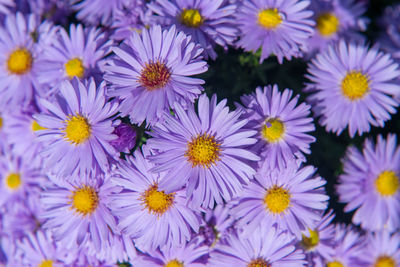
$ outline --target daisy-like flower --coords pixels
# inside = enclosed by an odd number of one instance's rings
[[[335,231],[333,245],[334,254],[326,255],[325,261],[323,266],[330,267],[363,267],[367,266],[362,255],[364,250],[365,242],[365,237],[361,235],[358,231],[351,226],[347,226],[343,224],[337,224],[335,227]],[[382,266],[375,266],[378,267],[385,267],[384,265]]]
[[[21,259],[21,263],[25,266],[38,266],[43,267],[60,266],[63,264],[69,264],[75,259],[76,255],[76,251],[67,250],[58,244],[54,241],[50,231],[45,231],[39,230],[34,233],[28,233],[28,235],[20,241],[17,242],[17,249],[21,251],[22,256]]]
[[[75,77],[82,79],[93,76],[97,82],[101,77],[100,68],[103,64],[102,58],[108,53],[112,42],[111,40],[107,41],[105,34],[94,28],[85,28],[80,24],[76,26],[71,23],[69,30],[69,36],[64,28],[60,28],[57,36],[49,46],[45,49],[42,57],[38,62],[38,80],[42,85],[46,85],[54,89],[49,93],[57,89],[62,81],[73,79]]]
[[[116,136],[112,134],[113,130],[111,117],[117,112],[118,105],[114,102],[106,102],[105,91],[105,87],[103,82],[97,89],[95,83],[92,78],[84,84],[76,79],[73,82],[65,81],[60,85],[60,94],[54,103],[52,103],[44,99],[40,99],[41,105],[49,112],[33,115],[38,124],[46,129],[37,131],[40,140],[44,146],[42,153],[45,165],[53,171],[61,175],[70,175],[74,172],[81,173],[88,173],[101,171],[105,172],[109,170],[109,164],[113,157],[117,158],[118,154],[110,143]]]
[[[138,150],[134,153],[135,158],[128,157],[126,162],[122,160],[114,172],[111,180],[116,186],[120,186],[124,189],[116,194],[110,196],[110,207],[114,214],[118,216],[120,229],[126,234],[133,238],[137,247],[142,250],[146,251],[155,249],[158,247],[166,247],[182,245],[190,239],[192,230],[198,232],[200,221],[200,215],[186,207],[187,200],[184,190],[178,190],[167,193],[160,182],[166,178],[167,172],[156,173],[149,171],[154,165],[144,158],[151,155],[150,150],[146,147],[142,147],[143,153]]]
[[[255,176],[256,180],[248,185],[238,200],[238,205],[231,210],[231,215],[239,219],[237,226],[242,229],[245,236],[253,232],[258,226],[267,227],[271,227],[275,225],[282,230],[288,230],[299,239],[301,239],[301,232],[310,229],[315,229],[320,218],[321,211],[326,210],[328,197],[324,192],[323,186],[326,182],[320,176],[314,176],[315,168],[311,166],[307,166],[299,169],[296,163],[292,163],[284,170],[261,168]]]
[[[234,16],[236,9],[236,5],[223,0],[196,0],[184,1],[174,0],[170,1],[166,0],[156,0],[147,5],[157,16],[160,24],[168,26],[175,23],[178,29],[193,37],[193,40],[201,45],[205,52],[205,57],[216,59],[217,55],[214,48],[217,44],[227,49],[228,45],[232,45],[237,36],[238,29]]]
[[[392,55],[394,59],[398,62],[400,61],[400,28],[398,27],[400,20],[400,4],[392,5],[385,8],[384,14],[382,18],[382,27],[385,29],[381,33],[382,35],[379,40],[383,48]]]
[[[150,267],[198,267],[207,266],[204,260],[204,256],[207,256],[208,252],[208,246],[200,245],[197,239],[192,239],[190,242],[182,246],[176,246],[169,248],[148,252],[149,255],[143,255],[136,258],[131,262],[133,266]]]
[[[196,99],[203,89],[200,84],[204,84],[203,80],[187,77],[207,71],[206,61],[201,60],[200,56],[202,49],[189,40],[191,39],[181,32],[177,32],[174,26],[167,30],[161,31],[161,26],[153,26],[148,30],[144,28],[141,34],[135,32],[119,47],[113,47],[115,55],[106,67],[106,72],[104,79],[111,83],[112,87],[108,94],[118,97],[122,101],[120,108],[122,115],[130,115],[131,122],[140,124],[144,121],[151,124],[155,123],[176,101],[181,103],[192,102]]]
[[[329,131],[339,134],[347,127],[352,138],[356,133],[361,134],[370,130],[370,125],[383,127],[385,121],[390,120],[390,113],[395,113],[399,102],[394,98],[400,95],[400,86],[394,81],[400,74],[398,66],[389,55],[379,51],[375,47],[369,48],[361,44],[349,43],[341,41],[337,44],[330,46],[323,52],[316,56],[309,65],[306,77],[312,82],[307,84],[306,91],[312,93],[309,98],[316,116],[321,116],[319,122]]]
[[[261,162],[268,165],[272,169],[277,167],[282,168],[286,167],[287,162],[298,159],[305,161],[303,153],[310,154],[310,143],[315,142],[315,138],[306,133],[315,130],[310,113],[310,106],[304,103],[297,106],[299,96],[298,95],[291,99],[293,92],[286,88],[282,93],[278,91],[277,85],[265,87],[262,91],[261,87],[256,88],[256,92],[252,94],[241,97],[244,107],[238,106],[244,110],[243,117],[249,120],[247,127],[254,130],[259,131],[257,136],[258,142],[250,149],[261,156]]]
[[[314,229],[310,229],[302,234],[302,238],[300,244],[306,253],[306,257],[310,265],[320,267],[325,266],[323,265],[324,259],[329,258],[334,253],[333,246],[334,246],[335,228],[331,222],[335,215],[331,209],[330,211],[323,216],[318,224]]]
[[[340,202],[346,203],[345,212],[356,210],[352,220],[354,224],[359,225],[366,230],[377,231],[386,228],[392,231],[400,228],[400,217],[398,216],[400,211],[400,147],[396,145],[396,135],[389,134],[386,141],[380,136],[378,136],[376,146],[371,139],[366,140],[364,146],[362,153],[355,147],[349,147],[346,156],[343,160],[343,174],[339,176],[339,184],[337,187]]]
[[[62,246],[68,249],[73,249],[85,246],[88,242],[92,242],[93,246],[98,250],[104,249],[110,242],[108,238],[110,232],[116,229],[116,220],[107,206],[109,195],[116,190],[109,181],[104,179],[100,175],[95,177],[87,175],[82,175],[78,178],[62,179],[52,176],[50,178],[52,182],[46,186],[45,192],[41,196],[41,202],[45,211],[41,214],[41,218],[45,220],[42,227],[52,232],[54,240],[60,242]]]
[[[135,146],[136,140],[136,130],[131,125],[121,122],[115,128],[113,132],[118,138],[114,140],[111,141],[111,145],[113,145],[118,152],[130,153],[129,152],[129,150],[133,148]]]
[[[342,37],[350,39],[363,39],[362,35],[357,33],[357,31],[363,31],[366,29],[368,20],[361,16],[366,10],[366,4],[359,1],[351,0],[335,0],[331,1],[319,0],[311,1],[310,9],[314,12],[312,19],[316,22],[314,34],[308,41],[308,47],[311,53],[324,49],[328,44],[336,41]]]
[[[228,201],[233,197],[238,196],[242,189],[242,184],[249,182],[256,171],[247,163],[259,160],[258,156],[243,148],[243,146],[254,144],[257,140],[251,137],[257,132],[243,128],[247,121],[239,119],[241,112],[230,112],[225,99],[217,104],[216,94],[209,100],[205,93],[199,97],[197,115],[193,104],[189,105],[187,112],[178,103],[174,106],[175,116],[165,113],[165,123],[158,127],[154,127],[150,134],[154,137],[146,142],[153,148],[159,152],[150,158],[157,166],[153,171],[168,171],[168,174],[161,184],[166,187],[168,191],[186,186],[187,194],[193,207],[201,206],[207,208],[213,208],[215,203],[222,204],[223,200]]]
[[[237,20],[241,31],[238,45],[248,51],[256,51],[261,48],[260,63],[272,54],[277,56],[279,62],[282,63],[284,57],[289,60],[293,57],[297,57],[301,56],[308,38],[313,34],[313,27],[314,23],[310,18],[313,13],[306,9],[311,1],[288,0],[286,1],[264,0],[244,0],[237,13]]]
[[[400,236],[399,232],[391,234],[385,230],[381,230],[383,231],[373,233],[373,232],[368,233],[366,237],[366,246],[362,255],[362,256],[366,263],[367,264],[363,266],[374,267],[395,267],[400,266]]]
[[[257,227],[253,234],[246,236],[238,236],[233,234],[228,237],[226,245],[220,242],[210,254],[210,258],[207,266],[216,267],[229,267],[233,266],[244,267],[276,267],[280,266],[285,267],[290,267],[305,266],[306,261],[304,260],[305,256],[301,249],[297,249],[294,245],[294,237],[286,232],[283,232],[274,227]]]

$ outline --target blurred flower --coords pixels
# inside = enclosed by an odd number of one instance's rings
[[[187,77],[207,71],[206,61],[201,60],[200,54],[202,50],[185,35],[172,27],[168,30],[162,31],[160,26],[155,26],[148,29],[143,29],[141,34],[135,32],[118,47],[113,48],[115,55],[109,61],[104,78],[111,84],[109,95],[118,97],[121,101],[120,110],[122,116],[129,115],[132,123],[141,123],[145,121],[150,124],[154,124],[162,117],[164,112],[169,110],[175,102],[185,103],[194,101],[203,89],[200,84],[204,84],[203,80]]]
[[[131,125],[120,122],[120,124],[116,126],[113,132],[113,134],[117,136],[118,138],[114,140],[113,140],[109,143],[119,152],[129,153],[129,150],[133,148],[135,146],[136,140],[136,131]]]
[[[366,236],[366,246],[363,251],[364,252],[361,257],[365,260],[366,264],[363,266],[390,267],[395,267],[400,265],[400,251],[399,247],[400,241],[400,236],[399,232],[391,234],[387,230],[383,230],[378,232],[369,232]]]
[[[342,40],[337,45],[331,46],[314,58],[309,65],[307,77],[311,82],[307,84],[305,91],[312,93],[308,99],[313,106],[315,116],[320,117],[319,123],[326,127],[327,131],[334,132],[339,135],[347,126],[351,138],[357,131],[359,135],[370,130],[370,125],[383,127],[385,121],[390,119],[391,113],[395,113],[400,102],[394,98],[400,95],[400,86],[394,81],[400,74],[397,64],[391,59],[390,55],[378,51],[375,47],[369,48],[361,44],[347,43]]]
[[[314,23],[310,18],[313,13],[306,9],[311,1],[286,0],[288,1],[262,0],[243,0],[236,16],[241,31],[238,45],[246,51],[251,51],[255,52],[259,49],[261,49],[260,63],[271,55],[277,56],[279,63],[283,63],[283,57],[289,60],[293,57],[300,57],[304,49],[308,39],[313,33],[313,27]]]
[[[46,113],[36,114],[34,116],[38,124],[46,129],[38,131],[39,141],[43,142],[44,149],[42,151],[46,168],[60,175],[69,176],[73,173],[77,174],[96,173],[100,171],[107,172],[110,166],[110,162],[119,155],[110,143],[116,136],[112,134],[113,130],[111,117],[117,112],[118,105],[113,102],[106,102],[104,82],[96,89],[95,83],[92,78],[84,84],[75,78],[72,82],[64,81],[60,87],[60,93],[54,102],[50,102],[44,99],[40,99],[40,103],[47,111]]]
[[[379,39],[380,44],[381,44],[383,49],[390,53],[394,59],[398,62],[400,62],[400,8],[400,4],[390,6],[386,7],[386,8],[382,17],[382,25],[383,30]]]
[[[7,14],[11,13],[11,7],[14,7],[15,4],[13,0],[0,0],[0,14]]]
[[[262,168],[258,172],[255,177],[256,181],[251,182],[245,189],[243,193],[238,200],[238,204],[231,211],[231,215],[238,219],[236,226],[243,230],[244,237],[250,234],[258,227],[269,228],[274,226],[283,230],[287,230],[301,240],[301,231],[315,228],[320,220],[320,212],[325,210],[327,206],[329,197],[325,194],[323,186],[326,182],[320,176],[314,176],[315,168],[311,166],[307,166],[299,169],[296,163],[292,163],[282,170]]]
[[[243,129],[248,120],[239,120],[240,112],[230,112],[225,99],[217,104],[217,98],[215,94],[210,100],[204,93],[198,100],[198,113],[196,114],[194,105],[189,105],[186,112],[179,103],[174,106],[175,116],[165,113],[165,123],[155,127],[149,134],[154,137],[147,141],[150,147],[157,151],[150,159],[156,166],[153,171],[168,171],[168,174],[161,184],[169,191],[187,186],[186,191],[191,205],[195,207],[214,208],[214,203],[221,204],[240,194],[242,190],[242,184],[248,183],[256,171],[247,163],[260,159],[254,153],[243,148],[244,145],[253,144],[257,141],[253,138],[255,131]]]
[[[352,146],[348,148],[345,158],[343,160],[343,174],[339,176],[339,183],[337,190],[339,197],[339,201],[347,204],[344,210],[346,212],[356,210],[353,216],[353,223],[367,230],[376,231],[387,229],[392,232],[400,228],[400,191],[400,146],[396,146],[396,135],[389,135],[385,141],[381,136],[378,136],[376,146],[371,139],[366,140],[361,154],[357,148]]]
[[[158,23],[165,26],[176,25],[178,30],[185,32],[185,34],[192,36],[194,42],[198,43],[204,50],[205,59],[209,58],[216,60],[217,54],[214,49],[217,44],[227,49],[229,44],[230,46],[238,35],[237,22],[233,16],[236,11],[236,5],[223,0],[196,0],[184,1],[174,0],[170,1],[166,0],[157,0],[148,4],[148,8],[152,10],[157,15],[155,18]]]
[[[294,237],[286,232],[283,232],[274,227],[258,227],[250,236],[238,236],[233,234],[228,237],[226,244],[218,243],[216,247],[210,254],[209,262],[207,266],[214,267],[229,267],[233,266],[242,267],[277,267],[282,266],[286,267],[305,266],[304,255],[301,249],[297,249],[294,245]]]
[[[134,157],[127,157],[126,161],[121,160],[112,177],[112,181],[114,185],[121,187],[122,191],[110,196],[110,207],[115,215],[119,218],[119,227],[124,233],[133,238],[137,247],[143,251],[153,250],[159,247],[166,247],[182,245],[191,238],[191,229],[198,233],[200,220],[199,215],[185,206],[187,201],[184,190],[178,190],[166,193],[165,189],[160,182],[164,180],[167,174],[165,172],[156,174],[149,170],[154,166],[145,158],[151,155],[150,151],[147,147],[142,147],[143,153],[139,149],[134,153]]]
[[[302,103],[296,107],[299,97],[298,95],[291,99],[293,91],[285,89],[282,93],[278,91],[277,85],[264,87],[262,90],[260,87],[256,88],[256,92],[249,95],[242,96],[241,99],[244,106],[237,106],[242,109],[245,113],[241,116],[249,121],[246,127],[258,131],[257,142],[250,150],[261,156],[260,164],[267,164],[269,168],[285,168],[289,161],[297,160],[306,161],[303,153],[310,154],[310,143],[315,142],[315,138],[307,133],[315,130],[310,113],[310,106],[304,103]]]

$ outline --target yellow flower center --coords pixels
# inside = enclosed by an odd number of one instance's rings
[[[168,82],[170,78],[171,74],[169,70],[165,64],[157,61],[156,63],[152,63],[152,62],[146,64],[145,68],[142,71],[138,82],[148,90],[150,91],[164,87]]]
[[[175,193],[166,194],[164,191],[158,191],[158,187],[157,185],[153,185],[141,195],[140,200],[142,200],[144,205],[149,211],[149,212],[154,214],[161,215],[167,211],[173,204],[174,198]]]
[[[188,27],[198,28],[199,27],[203,24],[203,18],[200,13],[197,9],[186,9],[184,8],[180,16],[180,22],[183,24]]]
[[[318,245],[319,241],[319,235],[317,230],[314,231],[314,230],[309,229],[310,236],[308,237],[303,234],[302,236],[302,240],[301,242],[304,248],[308,250],[313,248]]]
[[[380,194],[380,195],[384,197],[388,196],[392,196],[398,191],[399,187],[399,178],[394,171],[384,171],[379,175],[375,181],[375,185],[376,189]]]
[[[275,185],[272,188],[268,189],[264,198],[264,202],[266,206],[267,209],[271,212],[277,214],[279,214],[283,212],[289,207],[290,203],[290,199],[291,197],[288,191],[288,190],[282,188]]]
[[[68,120],[65,121],[66,125],[65,129],[62,131],[65,132],[65,138],[72,143],[76,144],[80,144],[86,141],[90,136],[91,128],[86,118],[80,115],[75,115],[77,116],[69,116]]]
[[[33,61],[31,53],[25,48],[19,48],[12,52],[9,56],[7,62],[7,67],[10,73],[21,75],[26,73],[31,69],[32,65],[32,61]]]
[[[277,28],[282,22],[282,19],[277,9],[275,8],[273,9],[265,9],[259,12],[258,15],[258,23],[265,28],[270,30],[273,29]]]
[[[44,130],[47,129],[43,127],[38,124],[36,120],[33,120],[31,126],[32,131]]]
[[[270,267],[270,264],[269,266],[268,262],[261,258],[257,258],[259,259],[255,259],[251,261],[251,262],[247,264],[247,267]]]
[[[388,256],[379,256],[374,265],[374,267],[395,267],[397,266],[396,262],[392,257]]]
[[[176,260],[172,260],[165,264],[164,267],[184,267],[183,263],[182,263],[175,259]]]
[[[0,130],[2,128],[3,124],[3,119],[4,118],[0,117]]]
[[[339,28],[339,21],[337,17],[332,13],[324,13],[319,16],[318,17],[316,21],[316,26],[320,34],[325,37],[328,37],[337,32]]]
[[[264,139],[271,143],[275,143],[282,139],[283,135],[285,131],[285,125],[280,120],[276,119],[268,119],[262,129],[262,135]]]
[[[326,264],[326,267],[344,267],[344,265],[338,261],[332,261],[334,262],[330,262]]]
[[[72,192],[72,195],[69,197],[73,200],[68,203],[71,204],[73,209],[77,212],[85,216],[89,215],[95,211],[98,205],[99,199],[98,194],[94,188],[93,187],[84,185],[84,186]]]
[[[78,58],[72,58],[74,59],[70,59],[66,64],[65,62],[65,71],[68,77],[71,79],[74,77],[82,78],[84,75],[85,68],[84,68],[82,60]]]
[[[342,80],[341,87],[343,95],[349,99],[353,101],[356,100],[363,98],[365,95],[369,90],[369,85],[368,76],[363,74],[359,71],[350,71],[352,72],[348,72],[344,79]]]
[[[219,160],[220,152],[220,143],[217,142],[214,137],[208,134],[202,134],[191,140],[193,141],[188,142],[187,150],[185,155],[192,164],[193,167],[200,165],[204,168],[208,168],[217,161]]]
[[[41,262],[42,263],[37,266],[39,267],[52,267],[53,265],[53,261],[51,260],[45,260]]]
[[[13,190],[17,190],[21,185],[22,183],[21,177],[19,173],[10,173],[6,178],[6,183],[9,188]]]

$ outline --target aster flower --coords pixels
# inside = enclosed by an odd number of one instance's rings
[[[54,240],[60,242],[62,246],[68,249],[75,249],[86,245],[91,241],[96,250],[103,250],[110,242],[108,238],[109,232],[116,228],[116,220],[107,206],[109,195],[117,190],[107,180],[100,176],[93,177],[88,175],[82,175],[78,178],[60,179],[54,176],[50,176],[52,182],[47,185],[44,193],[42,193],[41,200],[44,210],[40,217],[46,221],[43,224],[43,228],[51,231],[53,235]]]
[[[361,17],[366,10],[366,5],[360,1],[350,0],[335,0],[331,1],[319,0],[311,1],[310,9],[314,12],[312,19],[316,22],[314,34],[308,41],[308,46],[310,54],[324,49],[327,45],[336,41],[341,38],[356,40],[359,40],[365,38],[357,32],[366,30],[368,21],[365,17]]]
[[[371,139],[365,141],[364,147],[361,154],[355,147],[349,147],[343,162],[343,174],[339,176],[339,184],[337,187],[340,202],[346,203],[345,212],[356,210],[353,217],[353,223],[367,230],[376,231],[386,228],[391,231],[393,231],[400,228],[400,218],[398,215],[400,211],[400,147],[396,145],[396,135],[389,134],[385,141],[382,136],[378,136],[376,146]]]
[[[313,93],[309,98],[316,116],[321,116],[319,122],[329,131],[339,134],[347,127],[352,138],[357,131],[359,135],[370,130],[370,125],[383,127],[385,121],[390,120],[390,113],[395,113],[399,102],[393,98],[400,95],[400,87],[394,80],[400,75],[400,71],[389,55],[379,51],[375,47],[369,48],[361,44],[349,43],[341,41],[337,45],[331,46],[316,56],[309,65],[306,77],[311,81],[307,86],[305,91]]]
[[[361,235],[358,231],[351,226],[347,226],[343,224],[337,224],[335,227],[334,246],[333,244],[334,253],[328,256],[325,260],[325,265],[322,266],[331,267],[354,267],[365,267],[366,265],[364,258],[362,254],[364,250],[365,241],[365,237]]]
[[[70,264],[76,255],[76,251],[67,250],[55,242],[54,241],[50,231],[45,231],[39,230],[34,233],[28,233],[27,236],[17,243],[17,247],[21,252],[22,256],[20,261],[26,266],[39,266],[43,267],[52,266],[61,266],[64,264]]]
[[[238,228],[242,229],[245,236],[253,232],[255,228],[261,225],[264,227],[271,227],[275,225],[282,230],[288,230],[299,239],[301,239],[301,231],[317,228],[317,223],[320,219],[320,212],[326,209],[327,205],[328,196],[324,194],[323,186],[326,182],[320,176],[314,176],[315,168],[311,166],[299,168],[296,163],[292,163],[284,170],[261,168],[255,176],[256,180],[250,183],[245,189],[243,193],[238,200],[238,205],[231,210],[231,215],[240,220],[237,223]]]
[[[114,146],[115,149],[120,152],[129,153],[129,150],[133,148],[135,146],[136,140],[136,130],[131,125],[121,122],[115,127],[114,132],[112,133],[119,137],[118,138],[110,142],[112,146]]]
[[[248,121],[239,119],[240,112],[229,112],[225,99],[217,104],[216,94],[209,100],[205,93],[199,97],[197,115],[193,105],[189,105],[187,112],[177,102],[174,107],[175,115],[165,114],[165,123],[161,126],[153,128],[153,132],[149,133],[155,138],[148,139],[147,143],[158,152],[150,158],[157,166],[153,171],[168,171],[168,174],[161,184],[166,187],[168,191],[186,186],[187,194],[193,207],[201,206],[207,208],[212,208],[215,202],[220,205],[224,200],[228,201],[233,197],[238,196],[242,189],[242,184],[248,183],[256,171],[248,163],[259,159],[259,157],[242,147],[246,145],[254,144],[256,140],[252,137],[257,132],[242,128]]]
[[[398,62],[400,61],[400,28],[398,27],[400,20],[400,4],[397,4],[386,7],[384,13],[382,17],[382,26],[383,30],[379,39],[380,44],[381,44],[383,49],[384,49],[392,55],[394,59]]]
[[[197,239],[193,239],[188,243],[182,246],[167,248],[163,250],[158,250],[152,251],[148,253],[150,255],[143,255],[136,258],[131,262],[134,266],[149,267],[190,267],[196,267],[207,266],[203,258],[208,255],[208,247],[199,244]]]
[[[46,129],[37,131],[39,141],[43,142],[44,149],[41,151],[44,158],[44,164],[53,171],[61,175],[71,175],[72,172],[83,173],[88,173],[101,171],[106,172],[109,168],[109,164],[113,157],[117,158],[118,154],[110,143],[116,136],[112,134],[113,130],[111,118],[116,112],[118,105],[113,102],[106,102],[104,82],[96,89],[95,82],[91,78],[85,85],[76,79],[72,83],[68,81],[63,82],[60,87],[60,95],[56,98],[56,102],[52,103],[44,99],[40,99],[41,105],[49,112],[33,115],[38,124]]]
[[[192,36],[194,41],[199,44],[204,49],[206,58],[216,59],[217,55],[214,48],[217,44],[227,49],[228,45],[232,45],[237,36],[238,29],[234,16],[236,9],[236,5],[223,0],[198,0],[184,1],[174,0],[170,1],[166,0],[157,0],[148,4],[148,8],[152,10],[157,15],[158,23],[167,26],[175,24],[178,30],[183,31],[187,34]]]
[[[94,28],[85,28],[80,24],[76,26],[71,23],[69,30],[69,36],[64,28],[59,28],[58,34],[51,44],[47,47],[38,63],[38,81],[43,85],[47,85],[53,89],[50,93],[58,88],[61,82],[66,80],[70,80],[75,77],[82,79],[93,76],[98,82],[102,75],[100,69],[104,62],[102,59],[109,51],[112,40],[107,41],[105,34]]]
[[[313,13],[306,9],[311,1],[305,1],[291,0],[285,1],[263,0],[244,0],[238,10],[237,19],[241,31],[238,45],[248,51],[256,51],[261,48],[260,64],[266,58],[273,54],[277,56],[279,63],[285,58],[289,60],[293,57],[299,57],[304,49],[308,38],[313,34],[313,27],[314,23],[310,18]]]
[[[384,230],[379,232],[373,233],[371,232],[367,234],[366,239],[366,246],[363,252],[362,256],[366,263],[367,264],[363,266],[391,267],[395,267],[400,265],[400,235],[397,231],[397,233],[390,234],[390,232]]]
[[[257,227],[253,234],[247,237],[243,236],[231,235],[227,238],[227,244],[218,243],[216,247],[210,254],[209,262],[207,266],[224,267],[238,266],[239,267],[276,267],[281,266],[286,267],[305,266],[304,255],[300,249],[296,249],[294,245],[294,237],[286,232],[283,232],[274,227]]]
[[[191,238],[191,230],[198,232],[199,225],[200,221],[199,214],[185,206],[187,201],[184,190],[177,190],[167,193],[161,183],[166,177],[167,173],[153,173],[149,170],[154,166],[144,158],[151,155],[150,150],[146,147],[142,147],[143,155],[138,149],[134,154],[135,158],[127,157],[127,161],[120,161],[112,177],[112,182],[117,186],[121,186],[124,190],[115,194],[110,197],[110,207],[115,215],[119,218],[119,226],[123,233],[128,235],[134,239],[136,247],[145,251],[156,249],[158,247],[166,247],[182,245]]]
[[[302,103],[296,107],[299,97],[298,95],[291,99],[293,91],[286,89],[281,93],[276,85],[266,87],[262,90],[260,87],[256,88],[256,92],[250,95],[241,97],[244,107],[238,106],[245,111],[242,117],[249,120],[247,127],[254,130],[258,131],[257,143],[250,149],[260,155],[262,164],[268,164],[270,169],[277,168],[284,168],[287,164],[287,162],[298,159],[305,161],[303,153],[310,154],[310,143],[315,142],[315,138],[306,133],[315,130],[315,128],[310,117],[310,106],[304,103]]]
[[[301,241],[300,242],[301,247],[305,250],[306,254],[306,258],[311,266],[322,267],[324,260],[334,254],[334,248],[335,227],[331,222],[335,216],[332,209],[322,217],[317,226],[313,229],[308,229],[308,231],[303,232]]]
[[[185,34],[176,31],[175,27],[162,31],[160,26],[155,26],[148,29],[143,29],[142,34],[135,32],[119,47],[113,47],[115,55],[106,67],[106,72],[104,79],[111,83],[112,87],[109,91],[109,95],[118,97],[121,101],[120,110],[123,116],[129,114],[133,123],[142,123],[145,119],[147,123],[153,124],[163,115],[164,111],[168,111],[175,101],[183,103],[193,102],[204,89],[199,85],[204,83],[203,80],[187,77],[190,75],[194,75],[207,71],[206,62],[201,60],[200,54],[203,50],[196,46]]]

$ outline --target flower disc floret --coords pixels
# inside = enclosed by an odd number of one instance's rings
[[[319,15],[317,19],[316,20],[316,27],[319,32],[322,36],[328,37],[334,34],[338,31],[340,23],[339,24],[339,19],[332,13],[324,13],[320,15]]]
[[[369,90],[369,81],[368,76],[359,71],[351,71],[346,75],[342,81],[341,86],[343,95],[349,99],[353,101],[356,100],[363,98]]]
[[[70,204],[75,211],[85,216],[85,215],[89,215],[93,213],[96,209],[98,205],[99,201],[98,193],[96,191],[93,187],[84,185],[86,186],[81,187],[71,193],[73,194],[70,196],[71,200]]]
[[[200,165],[204,168],[208,168],[217,161],[220,160],[220,148],[221,144],[214,139],[216,138],[208,134],[202,134],[188,142],[187,149],[185,155],[192,164],[193,167]]]
[[[172,260],[165,264],[164,267],[184,267],[183,263],[182,263],[179,261],[175,259],[176,260]]]
[[[262,135],[264,139],[271,143],[273,143],[277,142],[281,140],[285,132],[285,127],[284,123],[277,119],[268,119],[262,129]]]
[[[290,203],[290,199],[291,197],[289,191],[281,187],[275,186],[271,187],[273,188],[268,189],[265,195],[264,200],[267,210],[268,210],[273,213],[278,214],[282,213],[283,212],[289,207]]]
[[[344,267],[343,264],[337,261],[331,261],[333,262],[328,262],[326,265],[326,267]]]
[[[379,175],[375,181],[375,185],[376,189],[380,195],[384,196],[392,196],[398,191],[399,187],[399,178],[394,171],[384,171]]]
[[[270,29],[274,29],[278,27],[282,22],[283,21],[281,16],[276,8],[273,9],[265,9],[259,12],[258,15],[257,20],[258,18],[258,23],[263,27],[270,30]]]
[[[168,82],[170,78],[171,74],[170,70],[168,68],[165,64],[158,61],[157,62],[153,62],[147,63],[142,71],[140,76],[139,81],[146,89],[151,91],[156,89],[163,88]]]
[[[199,10],[195,9],[188,9],[184,8],[180,16],[180,22],[184,25],[188,27],[196,28],[200,27],[203,23],[203,18],[200,13]]]
[[[33,132],[40,130],[45,130],[46,128],[39,125],[36,120],[33,120],[31,126],[32,131],[35,131]]]
[[[19,188],[21,186],[22,182],[21,177],[19,173],[10,173],[6,178],[6,183],[9,188],[13,190],[15,190]]]
[[[39,267],[53,267],[53,261],[51,260],[44,260],[40,263]]]
[[[304,248],[308,250],[313,248],[319,244],[319,234],[317,230],[313,230],[309,229],[310,236],[308,237],[303,234],[301,242]]]
[[[395,261],[392,257],[384,255],[385,256],[379,256],[374,265],[374,267],[396,267],[397,265]]]
[[[248,263],[247,267],[270,267],[270,264],[269,266],[268,262],[261,258],[258,258],[253,260],[249,263]]]
[[[74,144],[80,144],[84,142],[90,137],[91,133],[91,128],[86,118],[80,115],[77,115],[73,116],[71,114],[65,122],[66,126],[64,130],[65,136],[65,138],[69,141]]]
[[[161,215],[165,213],[173,204],[174,200],[174,193],[167,194],[163,191],[159,191],[157,185],[153,185],[141,195],[140,200],[142,200],[142,204],[147,208],[149,212],[154,214]]]
[[[21,75],[26,73],[31,69],[33,60],[31,53],[25,48],[18,48],[9,55],[7,62],[7,67],[10,73]]]
[[[68,77],[71,79],[75,77],[82,78],[84,75],[85,68],[84,68],[82,60],[78,58],[74,58],[65,63],[65,71]]]

